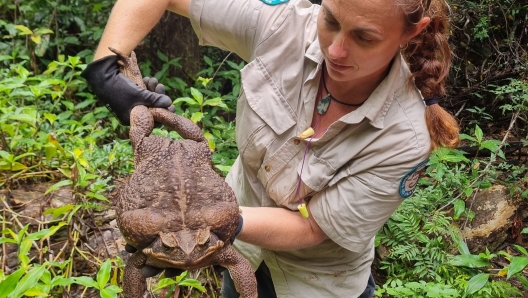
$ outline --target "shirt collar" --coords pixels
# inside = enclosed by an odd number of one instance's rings
[[[394,95],[399,88],[404,84],[405,78],[409,77],[410,73],[404,60],[399,52],[394,58],[388,74],[372,93],[361,107],[343,117],[342,121],[349,123],[358,123],[365,118],[370,119],[369,123],[374,127],[381,129],[384,127],[384,119],[394,99]]]

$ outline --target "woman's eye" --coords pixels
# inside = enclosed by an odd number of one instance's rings
[[[325,17],[324,18],[325,22],[329,25],[337,27],[339,26],[339,24],[336,20],[332,20]]]
[[[362,36],[358,36],[358,40],[364,43],[368,44],[372,44],[374,41],[374,40],[366,38]]]

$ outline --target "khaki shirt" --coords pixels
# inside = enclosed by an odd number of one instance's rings
[[[237,103],[236,124],[236,140],[240,154],[226,180],[233,189],[241,206],[277,206],[296,210],[299,203],[297,184],[302,167],[301,199],[310,198],[311,215],[330,238],[317,246],[295,251],[270,251],[236,240],[235,247],[257,268],[262,261],[269,267],[278,297],[357,297],[365,290],[374,254],[374,236],[403,200],[400,192],[407,183],[402,179],[429,156],[430,140],[424,117],[425,108],[420,92],[407,84],[410,73],[400,54],[395,57],[388,75],[362,106],[333,123],[323,135],[309,143],[297,137],[311,125],[315,100],[319,85],[323,58],[317,38],[316,24],[319,7],[306,0],[292,0],[288,3],[271,6],[259,0],[192,0],[190,8],[190,19],[202,45],[211,45],[236,53],[248,63],[241,72],[243,89]]]

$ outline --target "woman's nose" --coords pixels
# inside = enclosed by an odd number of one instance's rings
[[[348,50],[346,46],[345,40],[345,36],[344,38],[341,34],[336,36],[333,41],[331,45],[329,46],[328,50],[330,57],[331,58],[335,59],[344,58],[348,56]]]

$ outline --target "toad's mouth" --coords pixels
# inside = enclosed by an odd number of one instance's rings
[[[224,246],[224,242],[213,236],[206,243],[191,245],[192,249],[189,249],[189,243],[187,243],[182,247],[178,246],[170,247],[164,245],[161,239],[157,239],[148,247],[142,250],[142,253],[148,257],[147,265],[156,266],[161,268],[172,267],[184,269],[193,269],[204,265],[214,257]]]

